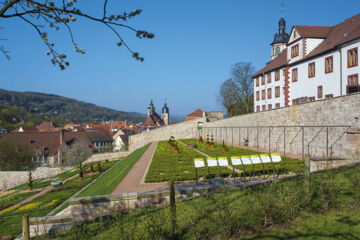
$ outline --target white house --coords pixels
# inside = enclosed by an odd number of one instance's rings
[[[282,16],[279,22],[279,33],[275,34],[271,52],[271,61],[263,68],[252,76],[254,83],[254,112],[257,112],[292,105],[360,92],[359,79],[360,66],[358,64],[358,50],[360,47],[360,14],[359,14],[332,27],[306,26],[294,25],[289,36],[285,31],[286,22]]]

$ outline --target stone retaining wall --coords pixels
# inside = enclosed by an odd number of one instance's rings
[[[105,160],[109,160],[113,159],[126,157],[129,153],[130,152],[109,152],[111,153],[106,153],[94,154],[85,161],[83,162],[85,163],[96,162]]]
[[[294,126],[299,125],[303,126],[336,125],[347,125],[355,129],[360,128],[360,94],[353,94],[314,102],[261,112],[244,115],[213,122],[206,123],[203,135],[212,134],[220,143],[223,139],[227,143],[239,145],[244,145],[244,138],[248,138],[250,147],[258,147],[264,149],[269,149],[269,140],[270,142],[270,151],[283,151],[284,147],[284,130],[282,127],[270,128],[270,140],[269,137],[269,128],[262,126]],[[319,157],[326,155],[326,128],[313,127],[304,129],[304,153]],[[353,134],[346,134],[332,147],[334,156],[350,158],[356,156],[360,145],[360,138],[358,132],[353,132]],[[302,154],[302,135],[301,128],[295,127],[291,127],[285,129],[285,149],[287,153],[296,154]],[[336,141],[346,129],[346,127],[328,129],[328,147]],[[207,127],[235,127],[233,128],[223,129],[209,128]],[[244,128],[238,129],[239,126],[254,126],[248,129]],[[319,135],[313,140],[308,148],[308,144],[314,137],[320,131]],[[330,154],[330,148],[327,153]],[[294,137],[299,133],[297,137]]]
[[[174,124],[164,127],[148,131],[140,134],[134,135],[129,136],[129,146],[130,150],[134,150],[143,146],[150,142],[156,141],[167,140],[172,136],[176,136],[176,139],[197,137],[197,130],[196,132],[198,122],[205,122],[207,118],[200,118],[198,119],[191,120],[176,124]]]
[[[6,189],[28,182],[29,172],[27,171],[0,171],[0,189]],[[55,168],[45,167],[39,167],[33,171],[31,171],[33,180],[48,178],[49,178],[58,174],[61,172],[71,168],[72,167],[59,167]]]
[[[271,152],[284,152],[284,145],[286,154],[301,155],[303,150],[302,143],[302,135],[301,128],[297,127],[290,127],[285,129],[285,139],[284,136],[284,129],[281,127],[270,128],[270,141],[269,138],[269,129],[263,126],[299,126],[342,125],[345,127],[323,129],[316,127],[306,127],[304,130],[304,154],[309,154],[312,156],[320,157],[332,154],[330,147],[340,136],[340,140],[333,146],[333,156],[347,158],[352,158],[359,155],[360,143],[360,131],[352,131],[352,134],[348,133],[341,136],[347,128],[344,126],[350,126],[354,129],[360,129],[360,94],[354,94],[298,105],[276,109],[229,118],[212,122],[206,122],[205,118],[188,121],[149,131],[145,133],[132,136],[129,139],[130,149],[135,149],[153,141],[166,140],[171,136],[175,136],[176,139],[198,137],[201,133],[205,138],[207,134],[214,135],[215,140],[221,144],[223,140],[228,144],[243,146],[246,138],[250,147],[257,147],[262,150],[269,151],[269,142]],[[204,129],[200,133],[197,129],[197,122],[204,122]],[[239,128],[245,126],[252,126],[253,128]],[[318,131],[319,135],[311,142]],[[229,127],[221,129],[218,127]],[[328,133],[328,142],[326,137]]]

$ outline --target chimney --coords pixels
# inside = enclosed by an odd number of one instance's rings
[[[64,130],[62,127],[60,130],[60,145],[63,143],[64,139]]]

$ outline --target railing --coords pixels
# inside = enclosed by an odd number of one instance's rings
[[[307,145],[307,154],[310,154],[310,149],[316,139],[318,139],[320,134],[325,132],[324,140],[325,148],[324,154],[327,157],[333,157],[333,148],[351,127],[348,125],[313,125],[301,126],[296,125],[292,126],[243,126],[205,127],[196,134],[204,137],[207,135],[211,136],[211,134],[218,143],[224,140],[226,144],[236,145],[248,147],[251,146],[260,149],[260,145],[264,148],[268,148],[269,153],[273,149],[275,149],[273,145],[276,144],[276,151],[281,138],[283,138],[283,155],[286,156],[287,152],[286,147],[290,147],[289,152],[291,152],[291,148],[300,134],[301,138],[301,153],[302,159],[304,159],[305,153],[305,148]],[[266,141],[268,145],[264,146],[266,144],[260,144],[260,137],[258,136],[262,133],[267,135],[261,139]],[[250,141],[250,130],[254,138]],[[234,131],[237,136],[234,139]],[[334,131],[329,132],[330,129]],[[277,129],[277,131],[273,130]],[[294,137],[294,133],[296,133]],[[333,139],[333,141],[329,140]]]
[[[346,88],[346,93],[348,94],[357,93],[355,92],[360,92],[360,85],[351,86],[347,85]]]

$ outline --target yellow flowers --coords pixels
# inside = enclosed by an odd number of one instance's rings
[[[35,203],[30,203],[21,207],[15,211],[18,212],[27,211],[32,210],[38,207],[41,203],[39,202],[33,202]]]
[[[57,199],[53,200],[45,205],[47,207],[53,206],[54,205],[58,203],[59,201],[60,200],[55,200]]]
[[[8,208],[2,211],[2,214],[4,214],[12,211],[16,209],[17,208],[19,207],[15,205],[13,206]]]

